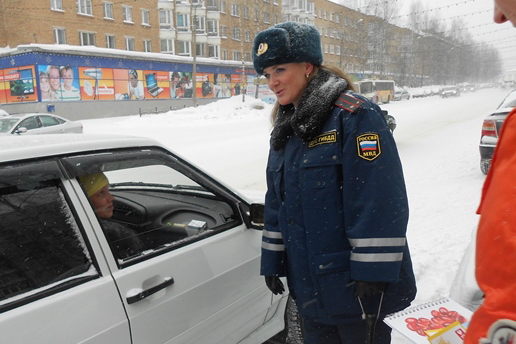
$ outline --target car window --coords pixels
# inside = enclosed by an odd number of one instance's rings
[[[512,92],[505,98],[499,106],[498,108],[511,108],[516,106],[516,92]]]
[[[8,132],[18,123],[19,119],[17,118],[0,118],[0,133],[4,133]]]
[[[235,226],[241,223],[240,217],[236,215],[238,211],[221,191],[220,186],[182,161],[159,150],[145,150],[85,155],[66,158],[65,163],[77,177],[83,189],[89,197],[92,208],[96,212],[99,222],[111,247],[114,256],[121,266],[135,259],[145,259],[179,247],[193,243]],[[95,201],[92,192],[99,192],[95,186],[108,185],[109,193],[112,197],[113,210],[105,212]],[[104,179],[108,179],[97,185],[97,178]]]
[[[43,115],[44,116],[39,116],[41,122],[44,128],[45,127],[54,126],[60,124],[60,123],[56,118],[51,116],[47,116]]]
[[[24,127],[28,130],[38,129],[39,125],[36,118],[34,117],[30,117],[21,121],[19,125],[18,125],[16,129],[21,128],[19,127]]]
[[[74,216],[63,192],[57,166],[45,164],[0,167],[0,311],[14,302],[22,302],[27,298],[43,297],[75,283],[80,283],[95,277],[97,274]]]

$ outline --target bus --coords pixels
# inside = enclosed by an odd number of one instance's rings
[[[367,98],[377,103],[389,103],[393,99],[395,90],[395,84],[393,80],[363,80],[356,82],[358,92]]]

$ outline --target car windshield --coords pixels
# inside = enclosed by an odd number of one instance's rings
[[[516,92],[512,92],[504,99],[498,108],[511,108],[516,106]]]
[[[455,87],[453,86],[449,86],[451,87],[445,87],[444,90],[447,91],[451,90],[455,90]]]
[[[0,133],[5,133],[12,129],[18,122],[19,120],[19,118],[0,118]]]

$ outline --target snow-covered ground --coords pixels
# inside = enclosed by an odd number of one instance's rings
[[[414,304],[424,303],[449,294],[449,290],[461,258],[478,221],[476,213],[484,177],[479,168],[478,142],[483,118],[499,104],[508,91],[497,89],[486,89],[471,93],[464,93],[461,97],[442,99],[438,97],[421,98],[387,104],[380,106],[396,118],[397,127],[394,133],[404,168],[411,212],[408,235],[418,287],[418,294]],[[85,133],[127,134],[152,137],[162,142],[174,151],[234,188],[254,190],[263,195],[265,189],[265,168],[271,127],[269,117],[272,106],[248,97],[244,104],[240,96],[196,108],[189,108],[158,115],[132,116],[83,121]],[[404,343],[404,340],[394,335],[392,343]]]

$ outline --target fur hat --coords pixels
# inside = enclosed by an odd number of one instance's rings
[[[87,193],[88,197],[90,197],[96,193],[105,186],[109,184],[107,177],[102,173],[96,173],[94,174],[79,176],[79,178],[84,188]]]
[[[318,66],[322,65],[323,57],[321,47],[320,34],[314,26],[293,22],[284,22],[269,28],[259,33],[254,40],[253,51],[253,61],[256,72],[261,75],[265,68],[280,64],[298,62],[308,62]]]

